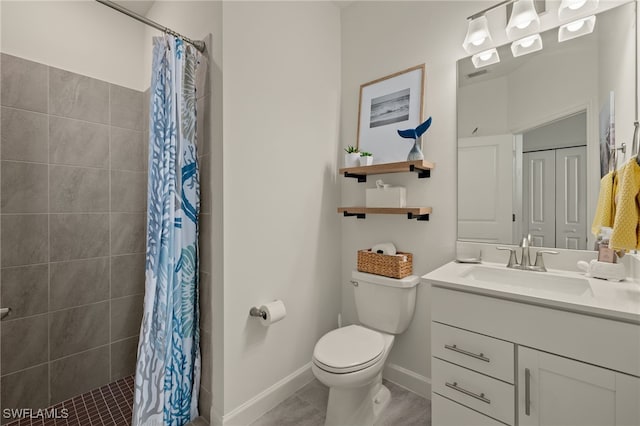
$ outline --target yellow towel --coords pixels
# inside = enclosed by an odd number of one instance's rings
[[[616,210],[614,221],[613,230],[609,245],[611,248],[628,250],[635,249],[640,249],[640,228],[639,224],[640,218],[640,165],[638,165],[635,155],[626,164],[621,172],[621,176],[618,190]]]
[[[613,227],[616,210],[615,201],[618,185],[618,174],[615,170],[605,175],[601,180],[599,196],[594,219],[591,230],[595,237],[598,235],[601,227]]]

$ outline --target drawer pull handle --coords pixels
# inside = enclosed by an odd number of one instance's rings
[[[452,383],[446,382],[445,383],[446,386],[464,394],[470,396],[479,400],[485,403],[490,404],[490,400],[486,398],[484,392],[479,395],[470,391],[465,389],[458,386],[457,382]]]
[[[530,408],[531,404],[530,391],[530,384],[531,374],[530,369],[526,368],[525,369],[525,414],[530,417]]]
[[[486,358],[483,353],[477,354],[458,348],[457,345],[449,345],[445,344],[443,348],[450,350],[481,360],[486,362],[490,362],[490,360],[487,356]]]

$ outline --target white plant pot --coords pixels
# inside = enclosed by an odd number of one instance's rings
[[[373,157],[371,156],[362,156],[359,158],[359,162],[360,166],[367,166],[372,165],[373,161]]]
[[[360,164],[359,160],[360,158],[360,154],[358,153],[348,153],[346,154],[345,155],[345,166],[346,168],[353,167],[358,167]]]

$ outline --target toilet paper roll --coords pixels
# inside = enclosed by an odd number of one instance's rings
[[[264,327],[268,326],[281,320],[286,316],[286,309],[284,303],[280,300],[276,300],[260,307],[261,310],[266,313],[266,318],[261,318],[261,322]]]
[[[380,243],[373,246],[371,250],[374,253],[378,253],[388,255],[396,255],[397,252],[394,244],[390,242],[385,242],[387,243]]]

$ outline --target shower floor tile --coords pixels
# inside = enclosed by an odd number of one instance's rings
[[[48,415],[57,414],[57,418],[32,418],[22,419],[9,423],[4,426],[29,426],[33,425],[42,426],[131,426],[132,409],[134,394],[134,376],[129,376],[89,392],[79,395],[50,407],[47,411]],[[68,415],[64,416],[64,408]],[[35,410],[32,416],[36,416]]]

